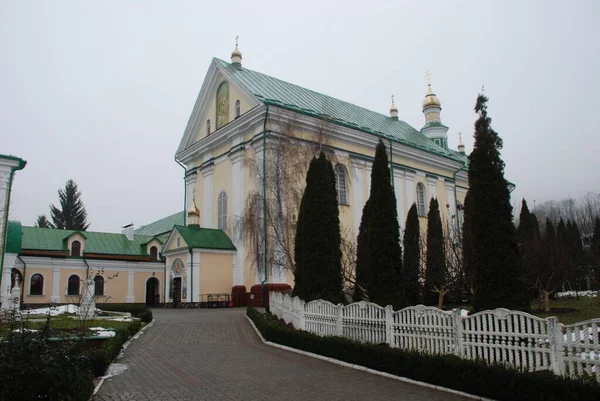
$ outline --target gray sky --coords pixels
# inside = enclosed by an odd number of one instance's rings
[[[50,203],[58,204],[57,191],[71,177],[78,183],[91,225],[90,230],[119,232],[122,225],[132,222],[139,226],[183,209],[183,169],[172,160],[212,57],[228,60],[238,33],[245,67],[387,114],[393,92],[401,119],[419,129],[425,123],[420,106],[426,91],[425,70],[432,71],[432,86],[442,102],[442,121],[449,126],[449,146],[456,148],[460,131],[469,152],[472,148],[475,97],[484,84],[494,128],[504,140],[503,158],[506,163],[506,178],[518,184],[512,199],[545,200],[580,196],[589,191],[600,192],[598,115],[600,107],[600,58],[597,41],[600,37],[600,1],[439,1],[348,1],[344,2],[302,1],[291,7],[280,1],[172,1],[168,2],[142,1],[0,1],[0,152],[26,158],[28,166],[15,177],[11,218],[32,226],[39,214],[48,214]]]

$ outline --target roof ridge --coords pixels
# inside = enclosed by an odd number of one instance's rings
[[[311,92],[315,94],[329,98],[346,104],[351,106],[360,108],[371,113],[377,114],[381,116],[389,118],[391,122],[398,123],[402,123],[406,124],[410,126],[408,123],[400,119],[396,120],[392,120],[391,117],[377,111],[373,110],[367,108],[341,99],[315,90],[304,87],[282,79],[251,69],[243,67],[243,70],[247,70],[253,73],[259,74],[295,87],[304,90]],[[231,64],[224,60],[214,57],[212,58],[216,60],[231,66]]]

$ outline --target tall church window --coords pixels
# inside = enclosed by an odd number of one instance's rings
[[[417,187],[417,207],[418,215],[422,217],[426,216],[425,192],[425,189],[423,184],[418,182]]]
[[[211,131],[211,122],[209,118],[206,122],[206,136],[210,135]]]
[[[227,195],[225,191],[221,191],[218,198],[218,228],[225,231],[227,230]]]
[[[346,168],[341,164],[337,164],[335,167],[335,172],[336,180],[335,184],[336,188],[338,204],[344,205],[348,205],[347,186],[347,175]]]
[[[31,278],[29,295],[43,295],[44,279],[44,277],[40,274],[34,274]]]
[[[81,243],[78,241],[73,241],[71,245],[71,256],[81,256]]]
[[[80,285],[80,280],[79,276],[75,275],[71,275],[68,279],[67,291],[67,295],[69,295],[74,296],[79,295]]]
[[[240,100],[237,100],[235,104],[235,118],[237,118],[241,115]]]
[[[224,82],[219,85],[217,90],[216,99],[216,128],[217,130],[229,122],[229,89],[228,82]]]
[[[97,296],[103,296],[104,294],[104,285],[105,279],[101,276],[98,275],[94,277],[94,295]]]

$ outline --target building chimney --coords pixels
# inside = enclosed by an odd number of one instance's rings
[[[129,224],[122,227],[122,234],[126,235],[127,239],[131,241],[133,241],[134,237],[134,224],[132,223]]]

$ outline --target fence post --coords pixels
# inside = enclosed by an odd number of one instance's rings
[[[336,323],[337,331],[337,335],[341,337],[343,336],[343,321],[342,323],[343,310],[344,306],[340,302],[337,306],[337,319]]]
[[[463,346],[462,331],[463,333],[462,324],[461,310],[462,309],[458,308],[453,309],[452,321],[453,325],[454,341],[454,354],[462,359],[463,356]]]
[[[306,304],[303,300],[300,300],[301,309],[300,318],[300,329],[302,330],[306,330],[305,318]]]
[[[564,339],[561,326],[558,321],[558,317],[550,317],[546,319],[548,323],[548,329],[550,340],[550,356],[551,370],[557,375],[564,375],[566,371],[563,355],[564,349]]]
[[[385,309],[386,319],[386,342],[388,346],[393,347],[394,347],[393,328],[393,306],[391,305],[387,305]]]

